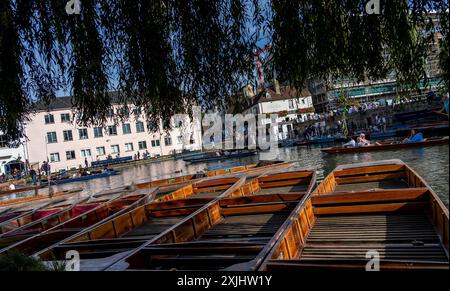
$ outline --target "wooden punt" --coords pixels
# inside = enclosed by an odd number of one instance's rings
[[[381,142],[380,145],[375,145],[360,147],[333,147],[329,148],[321,149],[322,152],[329,154],[344,154],[364,152],[380,151],[389,150],[395,150],[408,148],[425,147],[438,145],[449,144],[449,137],[443,137],[441,138],[429,138],[422,142],[409,143],[389,142]]]
[[[398,159],[379,162],[339,166],[320,184],[310,197],[302,202],[291,215],[279,240],[266,258],[260,270],[337,269],[358,269],[365,270],[375,251],[380,257],[380,270],[424,269],[449,269],[449,221],[448,210],[429,186],[415,171]]]
[[[187,183],[202,179],[206,177],[212,177],[221,176],[229,174],[231,175],[239,173],[254,174],[254,175],[264,173],[268,171],[281,170],[291,168],[294,164],[293,162],[271,161],[264,161],[257,164],[253,164],[242,166],[238,166],[230,168],[214,170],[203,173],[186,175],[172,178],[153,181],[136,183],[138,184],[134,185],[138,188],[142,188],[159,186],[164,185],[180,183]]]
[[[59,221],[73,211],[76,212],[84,208],[78,205],[83,203],[87,201],[90,197],[69,197],[71,198],[63,199],[61,202],[53,204],[47,207],[44,207],[21,216],[12,219],[0,225],[0,238],[9,237],[13,236],[17,232],[25,229],[30,226],[38,224],[48,224],[54,220]]]
[[[56,197],[67,197],[69,196],[83,191],[83,189],[81,188],[73,188],[75,189],[57,191],[50,196],[48,193],[43,193],[32,196],[21,197],[19,198],[0,201],[0,211],[5,208],[14,207],[18,205],[37,203],[40,203],[45,200],[50,200]]]
[[[0,226],[4,224],[8,224],[10,221],[14,220],[43,208],[52,206],[53,205],[58,204],[66,200],[66,198],[57,198],[53,199],[48,199],[44,200],[39,203],[27,203],[17,204],[13,206],[9,207],[5,207],[1,209],[0,214]]]
[[[282,231],[281,227],[297,204],[314,188],[316,176],[315,171],[300,170],[287,173],[266,174],[251,181],[240,188],[219,199],[213,200],[161,234],[153,238],[107,269],[112,270],[256,270]],[[250,189],[256,185],[261,184],[260,191]],[[286,191],[287,186],[291,189],[301,189],[301,191]],[[274,191],[264,191],[269,189]]]
[[[35,191],[41,188],[43,188],[43,186],[30,186],[26,187],[22,187],[11,190],[12,189],[4,190],[0,190],[0,196],[6,196],[17,193],[31,191]]]
[[[74,212],[72,218],[67,217],[65,221],[61,221],[52,227],[45,225],[39,224],[30,229],[20,232],[13,237],[13,239],[9,238],[2,240],[0,237],[0,254],[9,251],[13,249],[29,255],[40,250],[52,245],[57,242],[69,237],[95,224],[114,217],[128,211],[152,201],[158,191],[158,188],[149,188],[133,191],[130,193],[113,193],[109,195],[102,195],[94,198],[88,202],[97,206],[84,212],[80,212],[77,216]]]
[[[208,179],[191,184],[157,199],[152,202],[120,215],[89,228],[54,245],[34,254],[35,256],[45,260],[56,258],[63,258],[66,250],[75,250],[79,251],[82,259],[99,259],[132,250],[161,232],[177,223],[206,203],[243,185],[244,177],[237,176],[233,177]]]

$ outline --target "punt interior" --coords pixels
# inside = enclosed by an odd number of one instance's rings
[[[313,195],[298,206],[280,239],[267,258],[261,269],[265,270],[315,268],[364,269],[371,258],[365,258],[376,251],[379,256],[381,269],[438,268],[448,269],[449,229],[448,211],[437,196],[421,177],[399,159],[377,163],[340,166],[333,171],[313,193]]]
[[[112,267],[120,269],[124,267],[130,269],[163,270],[221,270],[225,269],[242,270],[255,270],[276,240],[278,234],[282,231],[281,227],[295,207],[315,185],[315,172],[302,170],[288,173],[267,174],[253,180],[242,187],[233,191],[229,198],[225,197],[213,202],[194,213],[181,223],[161,235],[153,241],[143,246],[129,257]]]
[[[82,259],[94,259],[107,257],[122,252],[134,249],[172,226],[215,198],[240,185],[242,180],[238,177],[230,178],[224,179],[214,179],[189,185],[157,199],[152,202],[116,217],[87,230],[79,233],[61,242],[57,245],[37,253],[36,255],[44,259],[48,259],[54,256],[57,258],[62,257],[67,250],[78,250]]]
[[[13,249],[21,252],[30,255],[37,251],[44,249],[89,227],[105,219],[110,218],[121,213],[152,201],[157,190],[156,188],[149,188],[147,189],[142,189],[121,195],[116,193],[117,196],[112,196],[111,200],[105,199],[107,195],[102,195],[96,198],[103,198],[103,200],[99,199],[95,200],[95,203],[90,203],[93,205],[97,204],[97,207],[89,208],[84,212],[71,218],[68,216],[66,221],[61,221],[55,226],[38,224],[33,227],[20,232],[11,239],[0,239],[0,246],[5,249],[0,249],[0,253]],[[12,244],[15,240],[16,244]]]

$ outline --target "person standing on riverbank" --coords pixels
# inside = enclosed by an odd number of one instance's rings
[[[33,169],[32,168],[29,172],[29,173],[31,176],[32,180],[32,184],[35,185],[36,185],[36,171]]]

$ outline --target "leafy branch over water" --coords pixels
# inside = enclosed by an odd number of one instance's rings
[[[441,21],[440,31],[442,35],[440,65],[443,72],[442,78],[448,87],[448,0],[381,0],[382,15],[365,15],[365,0],[266,0],[262,1],[248,0],[81,0],[81,13],[69,15],[65,11],[66,0],[2,0],[0,6],[0,129],[10,141],[21,137],[23,124],[37,101],[51,102],[58,90],[71,91],[79,122],[85,124],[101,124],[107,120],[108,111],[113,102],[142,106],[151,124],[157,125],[161,117],[166,125],[173,114],[187,112],[196,103],[202,105],[205,110],[223,106],[225,102],[245,85],[254,80],[253,51],[264,37],[271,41],[272,68],[280,80],[301,87],[308,78],[326,77],[339,78],[343,76],[358,79],[380,79],[393,72],[402,86],[413,86],[425,77],[425,61],[430,35],[436,29],[429,18],[428,11],[437,11]],[[119,92],[113,96],[107,93],[112,90]]]

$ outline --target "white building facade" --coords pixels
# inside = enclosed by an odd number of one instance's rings
[[[201,150],[202,146],[200,124],[193,124],[186,115],[182,122],[177,122],[169,133],[162,130],[162,123],[158,132],[151,132],[148,127],[146,119],[139,109],[134,109],[126,121],[118,121],[113,118],[117,110],[121,110],[121,106],[113,106],[108,122],[102,127],[81,127],[76,124],[70,103],[64,96],[57,101],[57,105],[50,110],[41,110],[32,115],[25,127],[25,133],[28,139],[27,144],[28,157],[30,164],[41,163],[48,159],[51,166],[51,171],[67,170],[84,166],[87,159],[89,165],[93,161],[106,159],[109,155],[113,158],[118,157],[133,157],[139,153],[141,159],[146,152],[151,157],[163,156],[180,152],[184,150],[188,151]]]
[[[256,114],[266,114],[266,118],[262,120],[262,124],[268,125],[272,123],[270,116],[272,114],[277,114],[278,116],[277,121],[278,127],[276,130],[279,140],[283,140],[291,137],[294,126],[292,125],[295,123],[300,123],[312,119],[314,115],[314,109],[312,97],[308,90],[304,89],[301,91],[287,87],[277,88],[275,86],[275,90],[267,89],[254,98],[253,105],[243,112],[245,114],[251,113]]]

